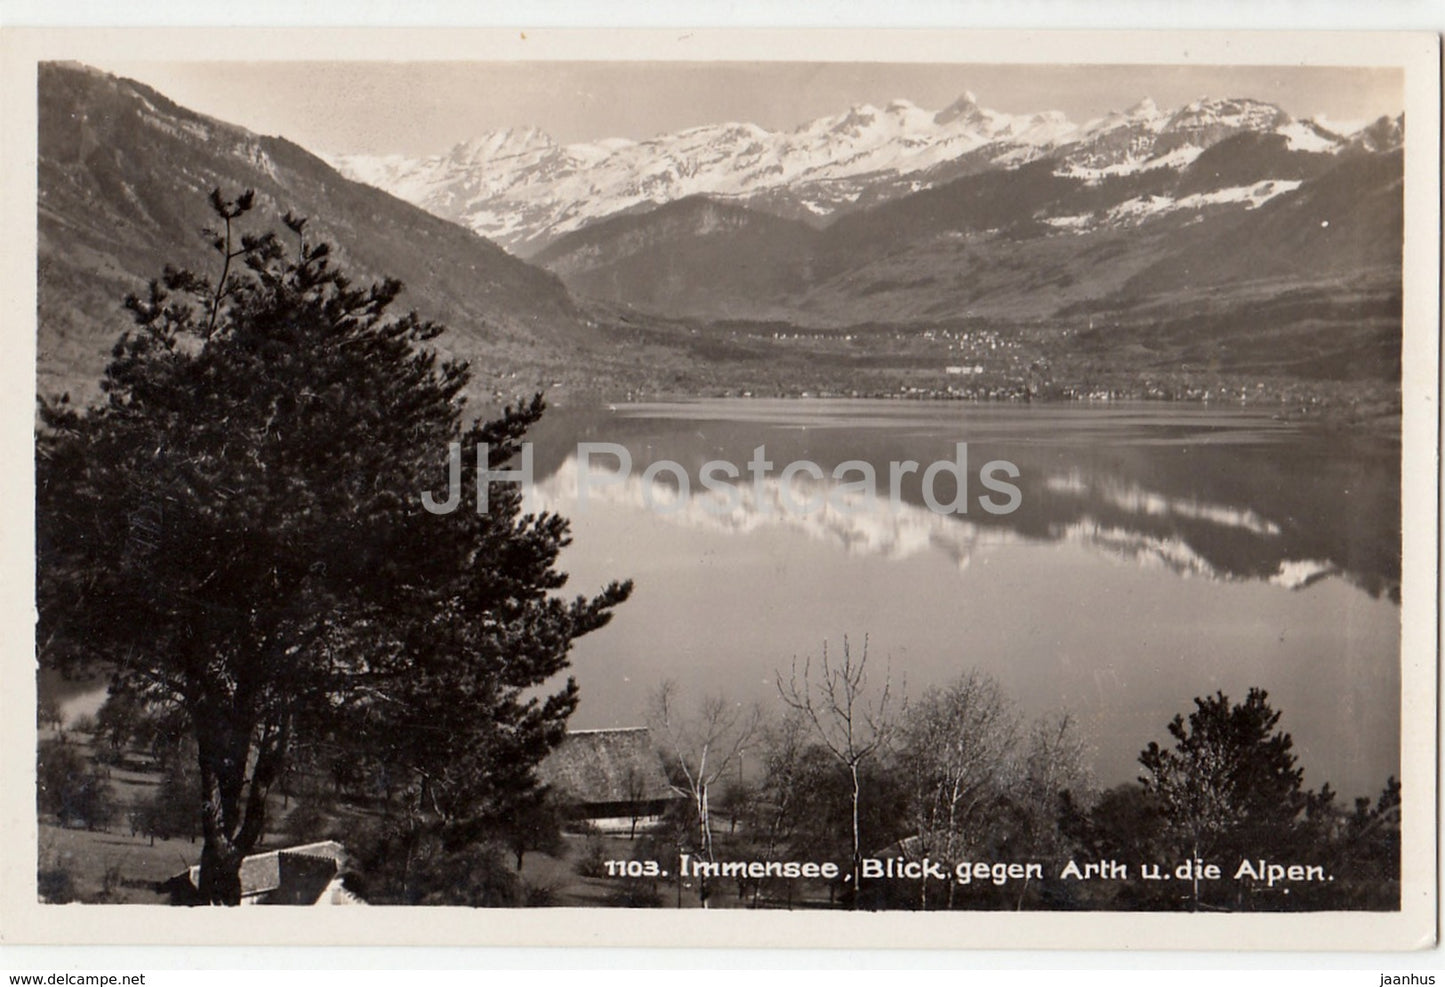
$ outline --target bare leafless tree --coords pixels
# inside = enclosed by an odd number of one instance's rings
[[[811,811],[817,806],[822,795],[819,790],[820,774],[815,768],[815,761],[829,756],[816,741],[812,724],[798,710],[790,710],[783,718],[764,726],[760,739],[762,775],[760,783],[757,837],[763,859],[772,861],[790,848]],[[761,899],[764,883],[760,881],[753,886],[753,903],[756,908]],[[786,882],[787,906],[792,906],[793,882]]]
[[[1090,746],[1080,731],[1076,718],[1070,712],[1059,710],[1046,715],[1035,721],[1021,749],[1022,757],[1014,798],[1023,811],[1025,828],[1017,845],[1035,859],[1057,859],[1066,853],[1068,842],[1059,828],[1059,816],[1064,792],[1068,792],[1072,804],[1087,811],[1095,801],[1094,781],[1088,767],[1092,754]],[[1027,877],[1019,887],[1017,908],[1021,909],[1030,885]]]
[[[760,713],[756,706],[745,707],[720,695],[704,697],[690,714],[681,708],[676,684],[670,680],[662,683],[653,696],[649,718],[651,728],[663,746],[673,788],[691,801],[696,819],[698,856],[710,862],[715,860],[709,801],[712,787],[737,763],[742,751],[759,727]],[[704,874],[700,885],[702,904],[707,907],[707,879]]]
[[[1013,787],[1019,724],[1013,705],[995,679],[973,670],[944,686],[932,688],[908,708],[901,730],[902,763],[911,783],[919,854],[932,854],[954,861],[962,851],[974,848],[982,836],[981,830],[1002,794]],[[927,882],[920,882],[920,902],[927,905]],[[948,906],[952,907],[954,884],[949,883]]]
[[[800,673],[797,660],[793,661],[789,680],[785,684],[779,672],[776,684],[783,702],[804,717],[823,744],[848,772],[851,784],[851,802],[853,907],[857,908],[861,876],[862,840],[859,810],[862,766],[886,747],[892,731],[891,703],[891,678],[886,670],[881,690],[870,698],[867,677],[868,639],[865,635],[862,652],[854,658],[848,639],[844,635],[841,662],[830,659],[825,641],[818,670],[813,669],[811,658],[805,659]]]
[[[635,839],[638,824],[645,811],[645,800],[648,794],[647,778],[635,763],[629,763],[625,770],[622,785],[629,809],[630,828],[629,839]]]

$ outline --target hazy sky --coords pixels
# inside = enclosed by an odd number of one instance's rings
[[[184,106],[261,133],[280,135],[317,151],[421,154],[441,152],[459,141],[493,129],[535,125],[563,143],[610,137],[641,138],[705,123],[745,121],[778,131],[865,101],[880,106],[900,96],[928,109],[941,109],[969,89],[984,107],[1015,113],[1058,109],[1079,123],[1130,106],[1147,96],[1166,109],[1202,96],[1244,96],[1275,103],[1296,117],[1324,115],[1331,120],[1362,122],[1403,109],[1402,76],[1398,70],[1316,67],[1103,66],[733,62],[342,62],[200,63],[111,61],[97,67],[144,82]]]

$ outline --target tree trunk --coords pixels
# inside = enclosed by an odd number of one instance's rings
[[[239,905],[243,891],[240,875],[241,864],[264,834],[266,795],[281,766],[289,732],[289,722],[286,717],[260,731],[253,758],[253,737],[257,734],[254,723],[237,723],[222,710],[207,711],[204,707],[192,714],[198,747],[202,804],[202,832],[203,842],[198,888],[202,900],[214,905]]]
[[[852,786],[851,800],[852,816],[852,862],[853,896],[851,908],[856,910],[859,906],[859,900],[861,896],[861,839],[859,810],[860,792],[859,771],[857,761],[849,764]]]
[[[1196,913],[1199,909],[1200,900],[1199,891],[1199,879],[1198,868],[1194,866],[1194,861],[1200,859],[1199,846],[1197,838],[1192,843],[1193,854],[1190,864],[1192,879],[1192,898],[1190,911]]]
[[[957,845],[956,841],[958,801],[959,795],[957,783],[953,791],[953,797],[950,801],[947,819],[947,830],[946,843],[950,865],[956,868]],[[952,911],[955,906],[955,894],[957,887],[957,880],[948,882],[946,905],[947,910]]]
[[[706,787],[700,787],[697,792],[696,801],[699,824],[699,841],[704,858],[711,864],[714,858],[708,816],[708,803]],[[704,870],[699,879],[699,895],[702,908],[707,910],[710,890],[708,882],[708,874]]]
[[[209,834],[202,847],[199,886],[201,900],[212,905],[239,905],[242,897],[242,884],[240,874],[241,863],[244,857],[231,842],[223,838],[211,839]]]
[[[202,847],[198,885],[201,901],[217,905],[239,905],[242,893],[240,867],[246,853],[234,840],[239,830],[240,797],[247,750],[235,751],[234,732],[229,730],[223,720],[196,718],[202,805]]]

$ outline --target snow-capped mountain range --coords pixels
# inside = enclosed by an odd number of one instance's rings
[[[458,144],[447,153],[430,157],[331,155],[326,159],[347,177],[381,188],[443,218],[456,221],[522,255],[532,255],[558,237],[606,217],[697,195],[731,200],[781,215],[820,221],[971,173],[1018,166],[1049,156],[1057,162],[1055,174],[1093,181],[1159,168],[1183,169],[1212,145],[1242,132],[1281,135],[1290,149],[1331,154],[1356,145],[1372,151],[1399,139],[1397,121],[1383,120],[1363,129],[1337,127],[1315,119],[1296,120],[1276,106],[1249,99],[1202,99],[1165,111],[1146,98],[1133,107],[1079,125],[1056,111],[1017,116],[980,107],[969,92],[948,107],[932,112],[900,98],[882,107],[859,105],[786,131],[770,131],[749,123],[726,123],[696,127],[642,141],[619,138],[562,146],[537,128],[498,130]]]

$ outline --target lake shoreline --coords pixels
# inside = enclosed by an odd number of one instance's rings
[[[610,388],[578,388],[564,385],[541,390],[551,407],[570,410],[651,403],[679,403],[725,399],[747,401],[784,400],[788,401],[863,400],[895,403],[954,404],[987,407],[1106,407],[1130,404],[1161,406],[1193,405],[1203,410],[1235,410],[1268,413],[1272,420],[1399,441],[1403,411],[1398,396],[1358,399],[1346,405],[1333,395],[1302,404],[1267,394],[1252,401],[1222,401],[1199,397],[1174,397],[1112,389],[1107,396],[1090,394],[1038,396],[973,396],[960,393],[782,389],[762,392],[744,388],[725,388],[641,390]],[[506,402],[492,401],[486,407],[499,412]]]

